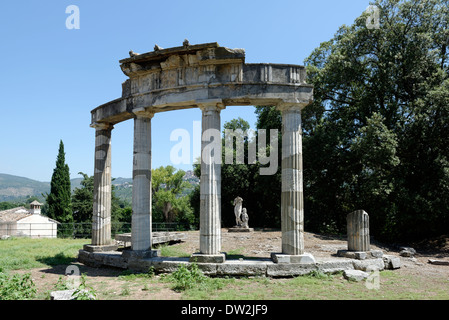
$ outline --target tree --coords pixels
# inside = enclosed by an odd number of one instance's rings
[[[80,188],[75,188],[72,198],[72,204],[74,221],[78,223],[92,223],[93,206],[94,176],[90,176],[82,172],[78,173],[83,176]],[[111,197],[111,220],[114,225],[131,222],[131,208],[125,201],[121,201],[115,194],[115,186],[112,184]]]
[[[182,179],[186,173],[182,170],[177,170],[172,166],[161,167],[152,170],[152,192],[153,214],[157,221],[159,216],[166,222],[172,222],[176,221],[193,223],[194,221],[193,211],[188,200],[188,196],[182,196],[182,192],[190,185]]]
[[[69,168],[65,161],[64,145],[61,139],[56,162],[56,166],[52,174],[50,194],[47,195],[46,201],[48,205],[48,209],[47,213],[50,218],[62,223],[67,224],[64,229],[65,235],[71,235],[73,232],[73,218],[71,200],[71,186]]]
[[[82,186],[79,188],[75,188],[72,198],[72,204],[74,221],[78,223],[87,223],[92,221],[93,209],[93,198],[94,180],[94,176],[89,176],[82,172],[78,173],[84,177],[80,184]]]
[[[314,85],[314,103],[304,109],[303,116],[304,138],[304,163],[306,223],[316,230],[323,226],[333,225],[337,231],[345,232],[345,215],[354,209],[365,209],[370,215],[370,227],[373,235],[389,239],[409,239],[441,234],[447,231],[449,224],[449,148],[447,142],[449,135],[449,88],[448,81],[449,9],[447,0],[378,0],[373,3],[380,9],[380,28],[369,30],[366,26],[366,13],[356,19],[353,25],[341,27],[332,39],[321,44],[306,60],[309,82]]]

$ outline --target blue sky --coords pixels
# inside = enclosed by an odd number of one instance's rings
[[[78,171],[93,175],[94,157],[94,129],[89,127],[91,109],[121,96],[121,83],[127,79],[120,69],[119,60],[127,57],[130,50],[140,53],[152,51],[155,43],[164,48],[180,46],[186,37],[193,44],[216,42],[221,46],[245,49],[247,63],[280,63],[303,64],[305,59],[321,42],[329,40],[342,24],[351,24],[369,6],[370,0],[280,0],[274,1],[262,0],[216,1],[190,0],[164,1],[140,0],[50,1],[16,0],[0,2],[0,58],[2,62],[0,82],[0,173],[22,176],[41,181],[50,181],[55,164],[60,139],[64,142],[67,162],[72,178],[79,177]],[[171,132],[179,128],[192,132],[194,121],[201,121],[201,112],[197,109],[157,113],[152,122],[152,168],[170,164],[170,149],[179,142],[169,140]],[[133,121],[116,124],[112,134],[112,177],[132,177]],[[236,117],[243,117],[255,128],[254,108],[233,106],[221,111],[222,124]],[[80,9],[80,29],[66,29],[66,7],[74,4]],[[191,164],[178,166],[186,171],[192,168]]]

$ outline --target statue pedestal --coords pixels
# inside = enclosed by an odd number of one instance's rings
[[[233,227],[228,229],[228,232],[252,232],[255,230],[252,228],[247,228],[237,227]]]

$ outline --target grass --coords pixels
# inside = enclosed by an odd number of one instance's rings
[[[27,270],[35,268],[65,264],[69,264],[75,260],[79,250],[85,244],[90,243],[90,240],[82,239],[40,239],[18,238],[13,238],[0,241],[0,268],[6,271],[11,270]]]
[[[368,289],[364,282],[349,282],[339,273],[330,275],[319,272],[314,272],[308,275],[291,278],[277,279],[262,277],[236,278],[232,277],[214,278],[202,275],[197,268],[185,267],[170,275],[155,275],[153,270],[143,273],[111,271],[110,275],[99,279],[94,276],[86,276],[87,285],[94,287],[98,299],[138,299],[142,297],[153,299],[171,292],[181,299],[198,300],[383,300],[415,300],[434,299],[449,300],[449,279],[427,274],[418,275],[402,272],[387,270],[380,272],[380,289]],[[22,270],[26,272],[30,269],[70,264],[75,261],[79,249],[90,240],[56,239],[33,239],[20,238],[0,241],[0,270],[12,274],[14,270]],[[185,257],[190,255],[178,247],[161,246],[162,255]],[[227,253],[237,258],[242,256],[240,248]],[[44,279],[51,274],[43,274],[39,279]],[[57,279],[55,279],[51,286],[57,286]],[[42,299],[42,293],[34,299]]]

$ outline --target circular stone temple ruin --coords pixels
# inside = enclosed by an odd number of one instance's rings
[[[176,269],[180,263],[196,262],[205,273],[213,275],[230,274],[258,274],[276,276],[303,274],[317,268],[325,270],[352,269],[352,261],[347,259],[317,262],[313,256],[304,252],[304,230],[301,110],[313,101],[313,86],[306,83],[306,72],[304,66],[289,64],[245,63],[245,51],[241,49],[230,49],[214,43],[191,45],[186,40],[182,46],[165,49],[156,46],[153,52],[138,54],[131,51],[129,57],[120,61],[120,66],[125,75],[129,77],[122,85],[122,96],[91,110],[91,127],[95,129],[94,200],[91,243],[79,251],[79,261],[88,265],[102,265],[146,271],[150,266],[161,272],[168,272]],[[202,112],[202,131],[215,128],[221,133],[220,112],[228,106],[242,106],[246,105],[265,105],[276,106],[282,113],[282,179],[281,210],[282,252],[273,252],[270,259],[242,261],[226,260],[226,254],[221,251],[221,165],[210,161],[212,156],[202,152],[200,186],[200,213],[199,252],[193,252],[190,258],[159,257],[159,251],[152,248],[151,167],[151,122],[157,120],[158,113],[198,107]],[[134,121],[132,218],[131,237],[131,250],[118,251],[111,237],[111,134],[115,124],[129,120]],[[203,135],[201,146],[202,151],[207,143]]]

